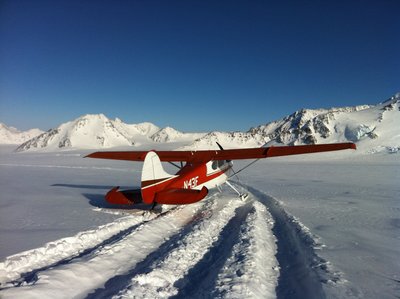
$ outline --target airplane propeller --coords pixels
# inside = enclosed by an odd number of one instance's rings
[[[217,141],[216,143],[220,149],[220,150],[224,150],[224,149]],[[229,163],[233,160],[225,160]]]

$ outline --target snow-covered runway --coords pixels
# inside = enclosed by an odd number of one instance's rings
[[[161,213],[146,213],[125,217],[91,231],[81,232],[75,236],[54,241],[42,247],[10,257],[0,264],[2,298],[111,298],[169,298],[245,298],[321,298],[325,296],[322,287],[323,283],[342,283],[341,278],[329,270],[326,262],[315,253],[316,243],[304,228],[282,209],[276,200],[256,189],[247,187],[251,193],[250,198],[244,202],[230,195],[215,194],[200,203],[182,207],[175,207]]]
[[[189,295],[193,297],[275,297],[275,289],[279,272],[275,255],[276,249],[275,238],[271,230],[273,223],[272,218],[263,204],[254,199],[243,202],[234,197],[215,194],[208,199],[197,204],[175,208],[159,214],[129,216],[99,228],[91,232],[80,233],[73,237],[52,242],[44,247],[32,250],[9,258],[0,265],[2,276],[1,294],[3,298],[55,298],[86,297],[90,298],[129,297],[184,297]],[[114,227],[119,227],[111,237],[106,234]],[[124,222],[131,224],[125,229]]]
[[[213,192],[204,200],[195,204],[169,208],[157,213],[116,209],[103,202],[103,195],[108,188],[104,183],[116,183],[127,186],[137,185],[137,167],[133,170],[131,164],[99,162],[94,165],[77,155],[29,154],[10,154],[2,156],[0,163],[2,195],[0,215],[1,227],[0,294],[1,298],[195,298],[373,298],[373,294],[382,294],[382,298],[394,298],[398,284],[395,273],[399,263],[394,259],[380,263],[381,257],[395,257],[398,251],[395,227],[399,210],[395,198],[399,191],[393,184],[397,171],[395,158],[364,167],[364,162],[335,162],[327,166],[321,161],[258,163],[237,187],[246,189],[250,196],[243,202],[226,188],[223,193]],[[369,281],[382,272],[379,285],[367,288],[353,278],[359,273],[364,273],[363,280]],[[362,255],[368,250],[375,258],[374,263],[379,266],[379,272],[361,272],[371,268],[365,262],[369,257]],[[344,267],[340,260],[350,261],[353,272]],[[361,239],[368,231],[374,240]],[[349,182],[348,177],[363,178]]]

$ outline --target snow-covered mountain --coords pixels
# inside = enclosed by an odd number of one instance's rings
[[[52,129],[24,143],[17,148],[17,151],[22,151],[43,148],[52,150],[66,148],[107,148],[121,146],[127,146],[138,145],[143,143],[149,142],[149,137],[160,129],[153,124],[149,123],[131,124],[133,125],[123,123],[120,119],[111,120],[101,113],[97,115],[85,115],[74,120],[60,125],[58,128]]]
[[[5,124],[1,123],[0,124],[0,144],[20,144],[37,136],[43,133],[44,132],[38,129],[32,129],[25,131],[20,131],[17,129],[13,127],[6,126]]]
[[[260,147],[266,143],[259,140],[263,139],[258,137],[247,132],[223,132],[215,131],[207,134],[195,140],[190,144],[182,148],[185,149],[218,149],[217,142],[221,144],[223,147],[230,148],[237,148]]]
[[[272,142],[276,143],[292,145],[301,144],[312,144],[321,143],[322,140],[331,137],[337,141],[345,141],[345,136],[340,131],[338,135],[334,133],[338,130],[332,128],[332,126],[336,128],[338,124],[337,120],[340,115],[349,115],[354,112],[370,108],[370,106],[358,106],[356,107],[352,107],[325,109],[318,109],[314,110],[308,109],[302,109],[280,120],[253,128],[248,131],[251,135],[263,138],[268,143]]]
[[[118,118],[114,120],[109,119],[102,113],[97,115],[85,115],[74,120],[60,125],[59,127],[50,130],[32,139],[27,141],[18,147],[16,151],[22,151],[39,149],[56,150],[65,148],[96,149],[126,146],[136,146],[144,144],[172,142],[179,142],[190,143],[194,140],[205,135],[207,133],[184,133],[176,130],[170,127],[161,128],[151,123],[147,122],[136,124],[127,124]]]
[[[183,141],[187,141],[190,142],[196,139],[203,137],[207,133],[184,133],[170,127],[166,127],[162,129],[161,129],[154,134],[150,137],[153,141],[162,143],[163,142]]]
[[[166,142],[174,140],[183,136],[185,134],[179,131],[178,131],[171,127],[166,127],[162,129],[161,129],[151,136],[151,139],[156,142]]]
[[[96,115],[86,115],[41,134],[18,147],[17,151],[40,149],[56,150],[63,148],[97,149],[124,146],[150,145],[154,143],[179,142],[184,145],[181,149],[208,149],[217,148],[216,141],[226,148],[251,147],[278,145],[289,145],[312,144],[343,142],[356,142],[359,150],[366,152],[395,152],[400,151],[400,92],[386,101],[377,105],[366,105],[351,107],[324,109],[302,109],[279,120],[252,128],[245,132],[183,133],[170,127],[160,128],[151,123],[127,124],[118,119],[111,120],[102,114]]]
[[[114,126],[118,128],[120,130],[126,132],[126,134],[134,136],[136,135],[145,136],[150,136],[154,134],[160,130],[161,129],[157,126],[149,122],[145,122],[137,124],[127,124],[123,122],[118,118],[117,118],[113,121],[108,119],[108,121],[112,122]]]
[[[313,144],[341,142],[356,142],[360,150],[367,152],[378,152],[383,151],[396,152],[400,150],[400,92],[386,101],[377,105],[367,105],[351,107],[324,109],[302,109],[282,119],[252,128],[244,133],[240,132],[230,133],[212,132],[203,137],[196,140],[185,148],[193,148],[197,149],[215,147],[215,141],[230,147],[266,146],[283,144],[288,145]]]

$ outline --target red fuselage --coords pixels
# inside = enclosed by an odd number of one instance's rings
[[[222,161],[208,161],[210,162],[198,164],[188,163],[176,173],[176,175],[166,178],[146,181],[142,181],[142,192],[143,202],[149,204],[153,203],[154,199],[158,203],[164,203],[172,204],[172,191],[171,193],[171,197],[166,200],[160,198],[154,198],[154,194],[168,194],[169,189],[174,191],[173,196],[177,203],[182,204],[196,202],[198,198],[197,196],[190,196],[189,190],[201,190],[205,187],[207,189],[211,189],[221,185],[227,181],[231,172],[232,166],[232,162]],[[186,194],[187,196],[178,197],[175,190],[187,190],[187,192],[182,191],[182,195]]]

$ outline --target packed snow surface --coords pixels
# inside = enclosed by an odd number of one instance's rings
[[[12,146],[0,146],[0,189],[0,298],[7,298],[206,298],[395,298],[399,295],[400,251],[400,212],[399,197],[400,159],[397,153],[382,153],[368,154],[350,151],[261,160],[245,171],[235,185],[249,193],[249,198],[242,202],[227,186],[220,192],[214,190],[201,202],[185,206],[158,207],[154,213],[146,210],[115,207],[106,203],[103,196],[113,186],[132,187],[140,185],[141,163],[83,159],[87,151],[37,152],[15,153]],[[247,161],[237,161],[234,169],[244,167]],[[170,148],[177,148],[183,144],[170,142]]]

